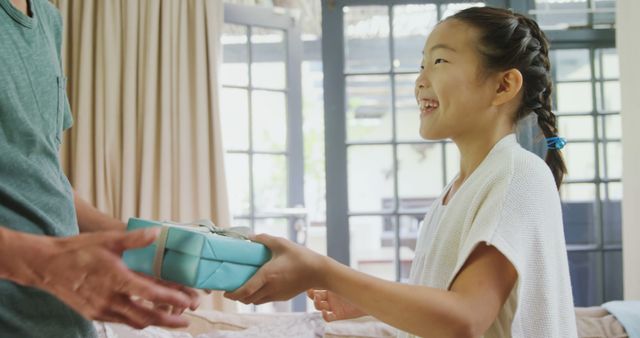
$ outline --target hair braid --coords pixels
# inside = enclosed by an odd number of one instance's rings
[[[536,82],[536,86],[525,86],[525,92],[526,100],[523,100],[523,105],[518,114],[518,118],[522,118],[532,111],[538,116],[538,124],[546,138],[557,136],[558,132],[556,115],[552,111],[551,95],[553,86],[550,73],[549,46],[545,35],[536,22],[531,19],[519,14],[515,14],[520,24],[526,26],[531,37],[529,44],[532,47],[528,48],[532,56],[527,74],[532,80],[527,82]],[[548,149],[545,160],[551,170],[558,188],[559,188],[567,171],[560,149]]]

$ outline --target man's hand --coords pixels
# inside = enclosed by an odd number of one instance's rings
[[[224,296],[232,300],[236,300],[246,304],[261,304],[273,301],[289,299],[310,288],[317,287],[322,287],[324,257],[304,247],[282,238],[274,237],[264,234],[256,235],[252,240],[264,244],[272,251],[272,259],[259,269],[254,276],[241,287],[233,292],[227,292]]]
[[[186,308],[195,309],[198,305],[198,297],[194,290],[168,282],[161,281],[130,271],[121,260],[121,253],[128,249],[143,247],[152,243],[158,235],[157,228],[128,232],[114,231],[93,233],[64,238],[38,237],[42,249],[25,259],[34,277],[25,284],[42,289],[52,294],[88,319],[123,323],[139,329],[152,325],[170,327],[183,327],[188,325],[188,321],[178,315]],[[174,309],[170,313],[166,309]]]

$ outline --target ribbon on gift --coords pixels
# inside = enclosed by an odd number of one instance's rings
[[[249,240],[249,236],[253,233],[250,227],[237,226],[224,228],[216,225],[211,221],[206,219],[202,219],[187,223],[180,223],[169,221],[164,221],[159,235],[155,242],[156,248],[153,264],[154,277],[161,278],[161,272],[169,229],[172,227],[182,227],[205,233],[211,233],[223,236],[244,240]]]

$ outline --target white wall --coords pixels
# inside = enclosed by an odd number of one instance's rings
[[[640,130],[640,88],[640,51],[638,35],[640,31],[640,21],[637,17],[640,13],[640,0],[618,0],[617,5],[617,14],[616,21],[617,29],[616,38],[620,64],[621,102],[623,142],[623,225],[623,259],[624,291],[625,299],[640,299],[640,157]]]

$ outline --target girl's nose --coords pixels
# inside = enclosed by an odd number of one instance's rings
[[[425,71],[423,69],[419,74],[416,80],[415,84],[416,88],[422,89],[423,88],[428,87],[428,81],[425,75]]]
[[[426,77],[425,77],[423,72],[421,72],[419,76],[416,78],[415,85],[416,92],[419,90],[421,90],[428,87],[428,80],[426,80]]]

